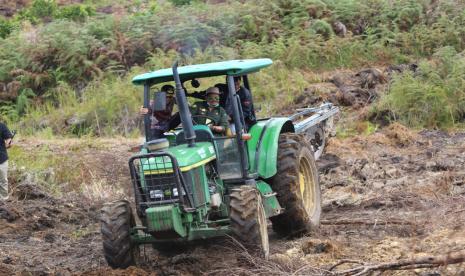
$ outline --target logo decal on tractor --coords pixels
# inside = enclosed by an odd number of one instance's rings
[[[202,148],[197,151],[197,152],[203,160],[204,157],[205,159],[206,157],[206,153],[204,149]]]

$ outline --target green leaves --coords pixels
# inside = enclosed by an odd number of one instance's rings
[[[17,28],[16,24],[12,21],[4,19],[5,18],[0,18],[0,38],[5,38],[16,28]]]
[[[57,12],[58,8],[57,3],[53,0],[34,0],[28,12],[29,12],[29,16],[33,17],[34,18],[42,18],[42,19],[47,17],[51,18],[55,16]]]
[[[407,73],[395,76],[388,93],[381,101],[380,105],[386,107],[394,113],[399,120],[413,127],[443,128],[453,126],[456,122],[460,121],[465,112],[465,58],[461,55],[456,53],[454,49],[450,47],[445,47],[436,52],[432,61],[420,63],[418,73]]]
[[[334,34],[334,32],[330,24],[323,20],[318,19],[318,20],[313,21],[310,26],[309,31],[313,34],[320,35],[325,39],[327,39],[331,38]]]
[[[92,16],[95,14],[95,10],[91,6],[83,5],[69,5],[71,6],[66,6],[60,9],[60,10],[57,14],[57,18],[69,19],[70,20],[82,22],[86,20],[88,16]]]

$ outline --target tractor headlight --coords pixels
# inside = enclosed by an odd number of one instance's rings
[[[178,189],[177,188],[173,188],[173,197],[178,197],[179,195]],[[182,190],[182,195],[186,195],[187,194],[183,191],[185,190]]]

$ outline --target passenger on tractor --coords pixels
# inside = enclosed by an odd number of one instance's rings
[[[171,85],[164,85],[161,89],[161,91],[166,93],[166,106],[165,110],[161,111],[154,111],[154,100],[150,100],[149,108],[140,107],[140,115],[153,114],[150,118],[151,120],[150,128],[150,132],[148,136],[148,141],[156,139],[164,138],[164,132],[169,131],[170,127],[170,123],[172,116],[171,116],[173,108],[175,102],[174,93],[174,87]]]
[[[229,118],[225,110],[219,105],[220,99],[220,90],[216,87],[211,87],[206,90],[206,101],[196,102],[191,108],[191,112],[193,119],[197,124],[201,124],[208,125],[214,135],[225,135],[228,127],[228,120]]]
[[[241,77],[234,77],[234,82],[236,93],[239,96],[245,123],[246,125],[246,129],[249,130],[251,126],[253,126],[256,122],[255,112],[251,92],[246,88],[242,86],[241,85]]]

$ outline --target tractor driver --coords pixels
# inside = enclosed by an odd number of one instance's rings
[[[206,90],[206,101],[196,102],[191,108],[191,113],[194,118],[194,121],[199,124],[204,124],[209,126],[212,132],[216,135],[225,135],[228,125],[228,116],[223,108],[219,105],[220,97],[220,90],[216,87],[211,87]],[[210,119],[213,122],[209,122]]]
[[[244,119],[246,130],[249,130],[256,122],[256,117],[251,93],[248,89],[241,85],[241,77],[237,75],[234,79],[234,85],[236,93],[239,97],[242,111]],[[223,107],[231,119],[231,127],[234,128],[234,125],[232,121],[233,115],[233,108],[232,104],[229,100],[229,93],[227,84],[219,83],[214,86],[219,89],[220,93],[219,102],[220,106]],[[203,99],[205,98],[206,91],[201,91],[199,92],[195,92],[188,94],[188,96]]]

